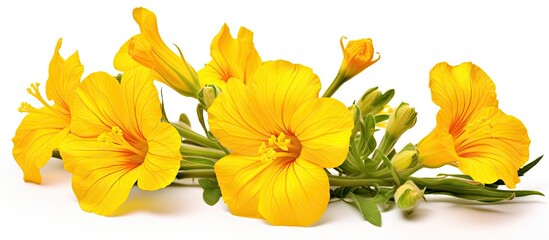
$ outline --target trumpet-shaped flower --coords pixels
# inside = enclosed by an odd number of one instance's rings
[[[343,82],[355,76],[371,65],[377,62],[380,58],[379,56],[373,60],[374,52],[373,44],[371,39],[364,39],[352,40],[347,43],[345,47],[342,40],[347,37],[343,37],[340,39],[340,43],[344,57],[341,65],[339,71],[338,75],[342,75]]]
[[[227,84],[228,92],[220,95],[208,110],[210,129],[222,144],[232,150],[231,154],[219,160],[214,167],[224,200],[233,214],[248,217],[264,218],[273,225],[310,225],[321,217],[327,206],[330,197],[328,177],[324,169],[339,166],[344,160],[348,150],[349,140],[353,125],[351,113],[341,102],[330,98],[317,98],[321,87],[319,79],[309,68],[283,61],[265,62],[256,72],[250,82],[246,85],[240,80],[230,79]]]
[[[18,164],[24,172],[24,180],[28,182],[41,183],[41,179],[40,168],[43,167],[52,156],[52,151],[57,148],[69,132],[69,127],[71,116],[71,110],[69,107],[69,97],[80,82],[80,79],[83,72],[83,67],[80,63],[77,51],[65,61],[58,52],[63,41],[59,38],[49,66],[49,75],[46,85],[46,98],[55,102],[51,106],[46,99],[44,99],[39,90],[39,83],[32,84],[31,88],[27,89],[29,93],[37,99],[45,106],[41,108],[35,108],[25,102],[21,104],[19,111],[28,113],[22,121],[16,131],[13,141],[14,145],[12,153]]]
[[[138,23],[141,33],[134,36],[124,44],[116,55],[114,61],[114,66],[117,70],[126,71],[140,65],[142,65],[154,71],[155,75],[155,79],[165,84],[184,96],[195,97],[201,87],[196,72],[186,61],[181,53],[178,55],[168,48],[161,38],[158,29],[156,15],[152,12],[144,8],[135,8],[133,12],[134,20]]]
[[[72,184],[74,192],[83,210],[103,215],[109,215],[126,200],[132,187],[136,183],[141,190],[155,190],[165,187],[174,180],[180,166],[181,155],[179,151],[181,139],[176,130],[169,123],[160,122],[161,112],[157,91],[152,82],[153,74],[147,69],[140,67],[123,73],[121,84],[113,77],[103,72],[92,73],[84,80],[76,91],[73,100],[73,118],[71,122],[71,133],[60,148],[66,169],[73,173]]]
[[[201,70],[197,72],[202,86],[209,84],[214,84],[220,88],[224,88],[227,81],[231,78],[235,78],[247,83],[252,77],[256,70],[262,63],[261,59],[253,44],[253,32],[243,27],[241,27],[238,33],[238,38],[234,39],[231,35],[228,27],[225,23],[219,32],[214,38],[211,44],[211,54],[212,60]]]
[[[420,160],[425,167],[439,167],[446,164],[456,165],[462,172],[471,176],[474,180],[485,183],[492,183],[500,179],[504,181],[507,187],[514,188],[519,181],[517,170],[528,160],[530,140],[525,127],[517,118],[507,115],[497,108],[498,103],[493,82],[482,69],[471,63],[465,63],[454,67],[444,63],[439,63],[430,72],[430,85],[433,102],[441,108],[437,115],[437,125],[432,132],[423,139],[418,145]]]

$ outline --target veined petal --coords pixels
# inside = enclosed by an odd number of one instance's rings
[[[311,68],[281,60],[279,61],[272,61],[266,62],[258,68],[252,80],[249,84],[251,94],[255,100],[254,102],[258,107],[254,109],[254,113],[261,119],[267,120],[262,125],[273,134],[278,134],[281,130],[288,129],[292,117],[298,109],[304,102],[318,98],[318,94],[321,87],[320,81],[317,75],[312,72]]]
[[[208,109],[208,120],[211,132],[216,136],[222,144],[235,152],[249,156],[257,156],[259,146],[269,138],[272,134],[265,129],[264,121],[260,121],[256,113],[260,105],[256,105],[255,100],[250,95],[246,86],[240,80],[230,79],[227,85],[227,91],[220,95]]]
[[[168,123],[160,122],[153,128],[145,128],[144,136],[147,140],[148,150],[147,154],[143,163],[139,166],[140,172],[138,179],[138,184],[139,188],[150,191],[159,189],[165,187],[174,181],[176,175],[180,167],[181,155],[179,151],[181,144],[181,138],[176,129]]]
[[[133,136],[139,136],[141,140],[144,138],[143,133],[146,131],[151,131],[151,129],[143,129],[147,126],[154,128],[161,118],[161,105],[158,96],[157,90],[153,83],[153,74],[149,69],[139,66],[141,67],[134,68],[124,73],[122,77],[121,83],[118,87],[122,89],[122,94],[127,107],[129,110],[129,117],[130,121],[123,123]],[[155,123],[153,124],[149,124],[144,126],[145,123]]]
[[[219,185],[221,189],[223,199],[233,214],[240,216],[260,218],[258,210],[259,193],[263,185],[262,174],[270,165],[262,162],[259,157],[253,157],[245,156],[233,153],[219,160],[215,165],[215,171]]]
[[[131,41],[131,39],[130,39],[124,43],[119,50],[115,56],[113,63],[115,69],[121,71],[126,71],[131,69],[135,67],[141,66],[138,62],[133,59],[129,53],[129,48]]]
[[[113,213],[127,198],[131,189],[137,180],[141,169],[138,166],[142,160],[141,157],[130,152],[125,149],[120,149],[114,144],[106,146],[92,139],[77,138],[73,135],[68,138],[67,144],[63,144],[66,153],[69,148],[77,159],[71,159],[73,155],[63,155],[64,158],[67,157],[69,161],[77,161],[77,164],[73,171],[72,186],[80,205],[83,210],[96,213],[102,215],[108,215]]]
[[[489,107],[480,110],[472,116],[462,135],[458,137],[455,141],[457,152],[460,157],[458,162],[458,166],[462,172],[471,176],[474,180],[485,183],[492,183],[500,179],[504,181],[507,187],[514,188],[516,183],[520,181],[517,172],[520,167],[528,160],[530,140],[525,127],[520,121],[514,117],[507,115],[500,110],[494,107]]]
[[[307,226],[320,219],[327,207],[330,198],[328,177],[323,169],[317,165],[299,158],[294,161],[277,161],[265,171],[263,178],[264,182],[260,192],[259,205],[259,213],[270,223],[274,225],[284,225]]]
[[[234,39],[231,35],[228,27],[225,23],[219,32],[214,38],[211,44],[211,51],[212,61],[206,65],[203,69],[198,72],[199,77],[202,86],[209,83],[215,84],[222,87],[226,81],[231,78],[235,78],[241,80],[245,83],[251,79],[255,71],[262,64],[261,59],[254,46],[253,41],[253,33],[249,30],[243,27],[240,28],[237,39]]]
[[[498,103],[495,91],[495,85],[489,77],[482,69],[471,63],[466,63],[456,66],[451,66],[447,63],[443,62],[434,66],[430,73],[430,81],[429,85],[431,89],[432,97],[433,102],[445,110],[451,111],[453,118],[450,129],[450,133],[455,136],[459,135],[470,118],[473,113],[485,107],[497,107]]]
[[[40,169],[51,159],[52,151],[57,148],[69,131],[68,127],[70,122],[69,118],[60,114],[56,114],[50,109],[45,107],[28,114],[22,121],[16,131],[15,136],[12,140],[14,145],[12,153],[16,161],[24,173],[24,180],[28,182],[41,183]]]
[[[420,142],[417,147],[419,152],[419,159],[423,166],[431,168],[435,168],[440,167],[447,164],[456,163],[458,159],[458,157],[455,149],[453,137],[446,131],[440,129],[440,128],[436,128],[423,139]]]
[[[350,135],[353,127],[353,121],[350,111],[340,102],[331,98],[320,98],[304,102],[293,115],[290,123],[289,128],[299,140],[302,146],[301,157],[306,160],[316,164],[321,167],[330,168],[336,167],[342,164],[348,152]]]
[[[85,78],[76,91],[75,97],[72,102],[73,106],[71,126],[71,131],[82,137],[90,137],[95,138],[105,132],[109,132],[113,126],[119,126],[125,133],[130,132],[125,126],[129,121],[129,110],[124,99],[124,96],[119,83],[115,78],[104,72],[97,72],[91,74]]]
[[[50,61],[49,72],[49,76],[46,85],[46,94],[49,100],[54,100],[56,104],[62,107],[62,111],[69,115],[70,115],[69,106],[69,98],[72,93],[77,87],[80,82],[84,69],[79,59],[78,52],[76,52],[65,61],[58,52],[61,46],[61,39],[59,39],[57,43],[54,55]]]

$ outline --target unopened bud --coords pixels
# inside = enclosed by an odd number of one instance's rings
[[[391,89],[384,93],[378,90],[377,86],[366,91],[359,100],[356,105],[359,107],[361,112],[363,116],[367,116],[369,114],[376,115],[381,112],[394,95],[394,90]]]
[[[409,213],[413,211],[419,202],[420,199],[423,198],[424,190],[419,189],[416,184],[412,180],[408,180],[395,191],[394,197],[396,205],[402,210]]]
[[[406,103],[401,103],[397,109],[393,111],[389,118],[386,129],[386,134],[390,134],[393,139],[398,139],[404,132],[408,130],[414,126],[417,120],[417,113],[414,108],[410,107],[410,105]]]
[[[213,103],[216,97],[220,95],[221,91],[218,87],[213,84],[206,84],[206,86],[201,89],[198,93],[197,97],[201,105],[207,110]]]
[[[401,172],[407,169],[411,166],[414,161],[417,161],[417,151],[415,150],[403,150],[398,153],[391,159],[391,163],[395,169],[399,172]]]

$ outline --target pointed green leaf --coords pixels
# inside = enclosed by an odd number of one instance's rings
[[[215,188],[217,189],[205,190],[204,190],[203,194],[203,198],[206,203],[211,206],[215,205],[219,200],[221,197],[221,192],[219,188]]]
[[[354,200],[354,202],[363,216],[365,220],[376,226],[381,227],[382,222],[381,219],[381,214],[378,208],[377,203],[377,202],[372,199],[359,196],[352,193],[351,192],[348,196]]]

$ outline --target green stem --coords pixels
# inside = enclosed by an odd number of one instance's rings
[[[192,161],[188,159],[182,159],[180,163],[180,170],[188,170],[207,169],[213,169],[214,163],[214,161],[206,158],[194,158],[193,157],[194,161]]]
[[[331,97],[346,81],[350,79],[351,78],[345,78],[342,72],[338,72],[337,76],[335,78],[322,97]]]
[[[206,137],[199,134],[195,132],[191,129],[178,123],[171,122],[171,125],[175,127],[181,136],[182,137],[197,143],[203,146],[211,148],[220,149],[220,148],[217,143],[217,142],[211,140]]]
[[[203,157],[218,160],[223,157],[226,156],[226,153],[220,150],[209,148],[201,147],[193,145],[187,144],[182,144],[180,148],[180,152],[183,156],[196,157]]]
[[[359,178],[349,177],[339,176],[329,175],[329,178],[330,186],[352,187],[362,187],[366,186],[385,185],[391,186],[393,185],[393,181],[392,180],[382,179],[375,179]]]
[[[177,179],[188,178],[217,178],[213,169],[202,169],[200,170],[194,170],[180,171],[176,176]]]

